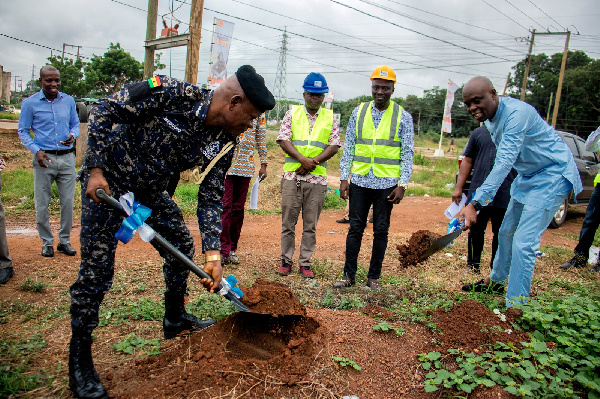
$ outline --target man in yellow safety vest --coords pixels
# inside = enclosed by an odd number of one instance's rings
[[[575,256],[570,260],[561,266],[562,269],[568,269],[572,267],[582,268],[587,266],[590,249],[594,240],[596,231],[600,225],[600,183],[600,173],[598,173],[594,180],[594,184],[595,188],[588,205],[582,227],[580,231],[580,235],[578,243],[574,250]],[[586,142],[586,149],[596,152],[600,150],[600,146],[598,143],[600,135],[600,127],[591,133]],[[597,262],[591,269],[592,272],[600,273],[600,257]]]
[[[373,101],[361,104],[354,109],[347,126],[343,154],[340,166],[340,196],[344,199],[349,198],[349,211],[350,227],[346,242],[346,255],[343,278],[334,284],[334,289],[354,286],[357,267],[357,260],[370,206],[373,205],[373,246],[366,285],[370,289],[378,290],[382,288],[378,282],[387,245],[391,212],[394,204],[399,204],[404,195],[412,170],[412,163],[414,151],[413,122],[411,115],[396,103],[390,100],[393,93],[396,76],[392,69],[385,65],[375,69],[371,75]],[[351,171],[353,181],[347,182]]]
[[[316,245],[316,227],[324,202],[327,189],[327,161],[336,154],[340,146],[339,127],[331,109],[321,108],[326,94],[329,90],[325,78],[319,73],[311,72],[305,79],[303,86],[305,105],[294,106],[284,115],[277,141],[286,154],[281,184],[282,210],[281,265],[278,269],[279,274],[286,276],[291,272],[293,263],[292,259],[295,247],[295,228],[300,212],[302,212],[303,230],[299,258],[299,271],[303,277],[313,278],[314,274],[311,268],[311,258]]]

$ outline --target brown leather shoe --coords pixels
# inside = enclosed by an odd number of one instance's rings
[[[379,284],[377,279],[367,279],[366,287],[373,290],[381,290],[382,288]]]
[[[354,285],[355,283],[355,281],[350,279],[346,277],[343,277],[342,279],[333,284],[333,288],[338,289],[350,287]]]

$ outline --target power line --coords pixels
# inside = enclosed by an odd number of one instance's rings
[[[144,12],[148,12],[146,11],[148,10],[140,8],[123,2],[116,0],[109,0],[111,1],[128,7],[139,10]]]
[[[53,51],[62,52],[62,50],[60,50],[44,45],[26,40],[18,38],[1,33],[0,32],[0,36],[2,36],[15,40],[23,42],[29,44],[44,48],[49,49]],[[73,56],[77,56],[77,54],[65,52],[64,54],[73,55]],[[85,58],[89,59],[91,58],[87,57],[80,56],[80,58]]]
[[[562,29],[566,31],[568,29],[564,27],[557,21],[549,15],[534,3],[530,0],[528,0],[529,2],[530,3],[536,7],[539,10],[543,13],[553,21],[559,25]]]
[[[464,34],[460,32],[450,29],[446,26],[442,26],[410,15],[393,9],[388,7],[383,6],[368,0],[358,0],[372,6],[380,8],[384,10],[404,17],[438,29],[442,29],[443,30],[465,38],[471,40],[477,40],[485,44],[501,48],[520,53],[520,51],[514,49],[499,45],[488,42],[479,38]],[[496,57],[492,55],[488,55],[488,56]]]
[[[532,18],[532,17],[525,13],[520,9],[513,4],[508,0],[505,0],[506,2],[522,14],[526,16],[528,18],[533,22],[541,27],[543,28],[541,29],[545,29],[548,31],[544,26],[539,23]]]
[[[513,22],[525,29],[529,31],[530,30],[512,18],[495,7],[489,3],[485,0],[480,0],[482,1],[490,7],[506,17]]]
[[[492,57],[512,62],[512,61],[507,59],[482,52],[462,46],[453,43],[446,40],[429,35],[400,25],[392,22],[384,18],[382,18],[358,9],[349,5],[340,2],[336,0],[329,0],[335,3],[354,10],[358,12],[380,20],[400,28],[434,40],[442,42],[458,48]],[[365,0],[359,0],[365,2]]]

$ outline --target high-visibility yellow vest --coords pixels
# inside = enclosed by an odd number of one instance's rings
[[[599,182],[600,184],[600,173],[598,173],[595,178],[594,181],[594,186],[596,186]]]
[[[356,131],[356,142],[352,168],[352,174],[367,175],[372,167],[375,176],[380,177],[398,178],[400,174],[401,154],[401,141],[397,136],[401,118],[402,107],[392,101],[384,113],[377,129],[375,129],[372,116],[373,101],[360,104],[357,116]]]
[[[313,127],[312,132],[310,130],[309,121],[304,106],[292,106],[292,133],[291,142],[302,155],[309,158],[313,158],[322,153],[325,148],[329,145],[329,140],[333,124],[333,112],[329,109],[321,108]],[[286,172],[293,172],[302,164],[294,158],[286,154],[283,170]],[[322,162],[311,173],[315,175],[326,176],[327,174],[326,170],[327,162]]]

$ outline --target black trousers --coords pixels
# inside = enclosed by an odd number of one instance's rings
[[[491,220],[493,236],[492,241],[492,255],[490,264],[490,268],[492,268],[493,263],[498,246],[498,232],[502,223],[506,210],[506,209],[493,206],[484,206],[477,216],[477,221],[470,229],[468,235],[468,251],[467,264],[474,269],[479,269],[481,262],[481,255],[484,245],[485,231],[489,220]]]
[[[344,268],[344,276],[352,280],[355,279],[357,268],[357,259],[360,251],[364,230],[366,226],[370,207],[373,205],[373,246],[368,274],[368,279],[379,279],[381,272],[382,264],[387,246],[391,212],[394,204],[386,199],[397,186],[384,189],[374,189],[366,188],[350,183],[349,200],[349,214],[350,226],[346,242],[346,256]]]

